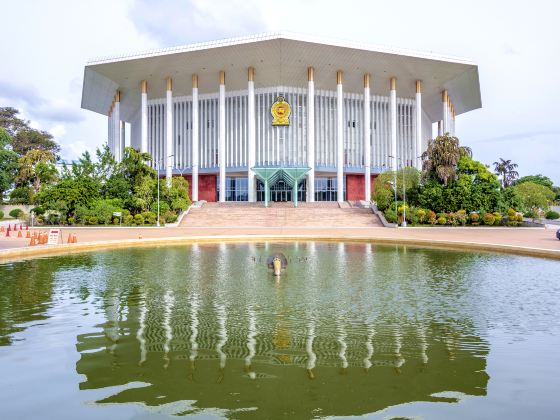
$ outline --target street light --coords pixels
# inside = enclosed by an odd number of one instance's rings
[[[407,226],[406,217],[406,194],[405,177],[404,164],[401,158],[400,157],[396,157],[396,159],[398,159],[401,163],[401,167],[403,171],[403,220],[401,224],[402,228]],[[396,202],[397,200],[397,175],[396,170],[394,174],[394,178],[395,188],[394,186],[395,194],[395,203],[396,209],[397,219],[398,221],[398,207]],[[395,157],[390,155],[387,157],[394,158],[395,158]]]
[[[160,162],[161,162],[166,158],[161,158],[160,160],[154,161],[156,166],[157,178],[157,215],[156,226],[160,228],[160,185],[159,166]],[[171,158],[175,155],[171,155],[167,156],[167,158]]]

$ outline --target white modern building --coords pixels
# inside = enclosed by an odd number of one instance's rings
[[[386,170],[409,166],[421,167],[420,157],[432,135],[433,125],[437,123],[439,132],[455,134],[455,116],[482,107],[477,64],[467,59],[282,33],[274,33],[211,42],[93,60],[86,65],[81,107],[108,116],[108,144],[117,160],[121,159],[125,145],[125,131],[130,126],[130,146],[151,154],[153,167],[169,180],[174,175],[184,176],[190,181],[192,199],[212,201],[369,200],[375,176]]]

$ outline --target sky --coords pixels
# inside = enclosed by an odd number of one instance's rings
[[[92,151],[106,141],[107,117],[80,108],[84,67],[88,60],[97,57],[265,32],[284,31],[471,58],[478,64],[483,107],[457,117],[456,132],[462,144],[472,148],[475,159],[490,165],[500,157],[518,163],[520,175],[545,174],[560,186],[560,27],[557,17],[560,12],[560,3],[552,0],[510,0],[454,2],[442,0],[371,1],[261,0],[159,0],[114,0],[110,1],[40,0],[15,1],[0,0],[3,19],[3,38],[0,44],[0,106],[17,107],[33,126],[51,132],[62,147],[61,157],[66,160],[76,159],[85,150]]]

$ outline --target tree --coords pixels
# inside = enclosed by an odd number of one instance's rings
[[[0,127],[4,128],[11,137],[16,135],[21,129],[29,128],[29,122],[21,119],[16,116],[20,113],[17,109],[10,107],[0,107]]]
[[[500,157],[498,162],[494,162],[493,164],[495,168],[495,172],[497,175],[502,177],[502,184],[503,188],[513,185],[511,184],[519,177],[519,173],[515,169],[519,166],[510,160],[506,160]]]
[[[530,182],[545,186],[546,187],[553,189],[553,181],[549,178],[540,174],[536,175],[531,175],[522,177],[518,179],[514,182],[514,185],[518,185],[526,182]]]
[[[39,192],[43,184],[50,183],[56,179],[57,173],[55,165],[55,157],[53,153],[49,151],[35,150],[31,150],[18,160],[19,166],[19,171],[15,182],[20,186],[26,186],[30,185],[33,189],[35,194]]]
[[[60,151],[60,146],[53,140],[53,136],[49,133],[45,131],[41,131],[29,128],[26,128],[18,131],[12,140],[12,148],[18,155],[22,156],[30,151],[35,150],[47,151],[55,155]]]
[[[555,193],[549,188],[545,186],[531,182],[525,182],[515,186],[516,191],[524,204],[526,210],[547,209],[550,203],[555,197]]]
[[[18,168],[18,157],[16,153],[9,149],[11,139],[5,128],[0,128],[0,202],[2,202],[5,194],[8,191],[13,187]]]
[[[404,179],[404,183],[407,196],[418,187],[420,180],[420,173],[415,167],[407,167],[396,171],[386,171],[380,174],[376,179],[373,192],[373,197],[377,202],[377,195],[384,194],[383,190],[388,189],[394,194],[393,184],[396,176],[397,199],[403,199],[403,177]]]
[[[473,156],[470,148],[459,146],[459,139],[446,133],[428,142],[427,150],[422,154],[423,168],[423,175],[425,180],[437,180],[447,186],[450,181],[455,179],[456,175],[456,170],[459,159],[464,155]]]

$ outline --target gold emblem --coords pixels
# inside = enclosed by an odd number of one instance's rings
[[[271,113],[273,118],[272,123],[273,126],[286,126],[290,124],[289,119],[291,112],[291,108],[288,102],[286,102],[282,96],[278,96],[277,100],[271,107]]]

